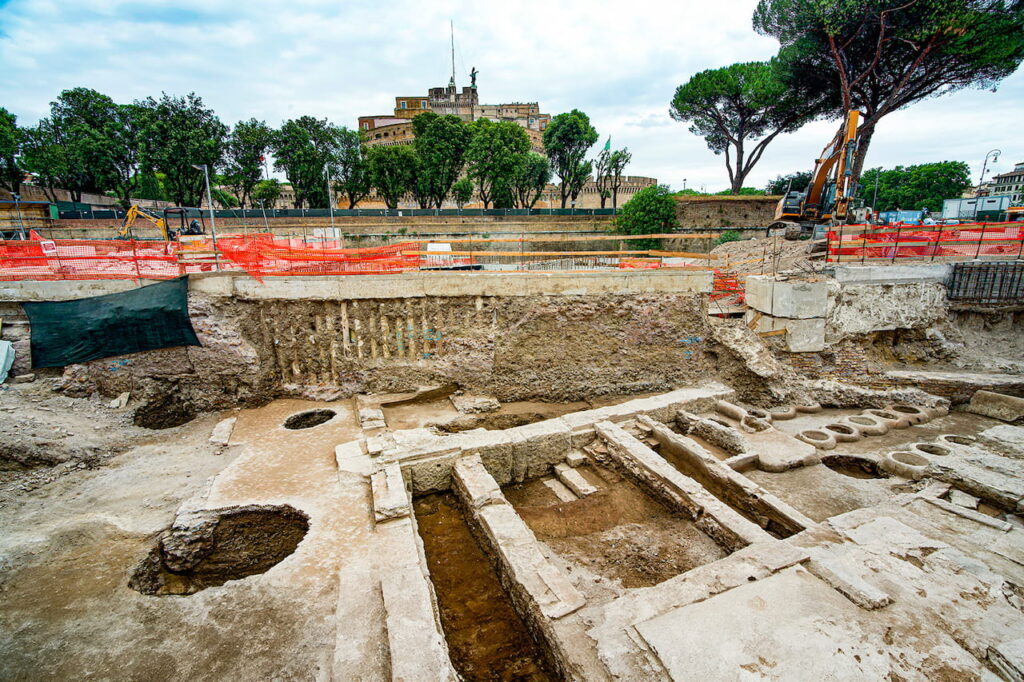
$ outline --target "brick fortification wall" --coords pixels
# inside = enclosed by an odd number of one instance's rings
[[[772,222],[776,204],[781,197],[775,196],[677,196],[677,215],[681,225],[688,227],[720,228],[735,227],[766,227]]]

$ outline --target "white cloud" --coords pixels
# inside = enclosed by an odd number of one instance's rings
[[[629,145],[635,157],[629,173],[653,175],[679,189],[683,184],[715,190],[726,187],[725,164],[682,124],[668,118],[668,103],[676,86],[698,71],[735,62],[769,58],[777,49],[773,41],[753,33],[749,19],[757,0],[693,3],[656,1],[636,8],[617,2],[577,0],[474,3],[457,0],[374,2],[367,0],[234,1],[220,0],[76,0],[75,4],[50,0],[0,0],[0,103],[28,123],[46,114],[49,103],[63,88],[91,86],[121,101],[168,93],[197,92],[228,124],[255,116],[273,123],[307,113],[352,126],[359,115],[390,112],[395,95],[416,95],[447,82],[450,69],[448,21],[455,19],[456,69],[462,84],[470,67],[478,67],[481,98],[486,102],[537,100],[550,114],[578,108],[589,113],[603,140],[610,133],[615,146]],[[1024,75],[1016,73],[997,92],[969,91],[917,105],[885,119],[876,133],[868,163],[887,166],[950,159],[969,161],[977,178],[984,152],[997,147],[1006,152],[995,167],[1001,171],[1024,158],[1018,121],[1024,120]],[[774,142],[747,183],[757,187],[778,174],[809,168],[836,126],[821,121]]]

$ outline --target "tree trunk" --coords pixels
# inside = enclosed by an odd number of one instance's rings
[[[565,209],[566,206],[567,196],[565,185],[565,181],[564,178],[560,186],[560,190],[561,208]]]
[[[613,206],[613,210],[617,210],[617,199],[618,187],[613,187],[612,194]]]
[[[874,131],[874,121],[865,131],[863,125],[860,134],[859,132],[857,149],[852,170],[853,175],[852,178],[853,182],[858,183],[863,169],[867,153]]]

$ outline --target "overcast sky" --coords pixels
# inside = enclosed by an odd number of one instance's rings
[[[450,77],[449,18],[455,21],[457,82],[468,85],[468,70],[476,66],[481,103],[539,100],[542,111],[555,114],[577,107],[589,114],[603,141],[611,134],[613,147],[627,146],[634,152],[629,174],[653,176],[677,189],[687,186],[715,191],[728,187],[723,159],[667,114],[674,88],[700,70],[773,56],[778,44],[753,32],[750,19],[756,0],[630,3],[589,0],[466,2],[451,0],[335,0],[176,0],[172,2],[101,0],[0,0],[0,103],[27,125],[46,115],[50,101],[63,89],[84,85],[124,102],[166,92],[178,95],[194,90],[228,124],[255,116],[277,126],[287,118],[309,114],[353,127],[359,115],[390,113],[395,95],[422,95],[429,87],[445,85]],[[984,154],[995,147],[1005,152],[993,168],[999,173],[1024,160],[1024,73],[1018,71],[993,92],[972,90],[918,104],[883,120],[874,138],[867,164],[887,166],[943,160],[967,160],[977,180]],[[809,169],[838,124],[820,121],[773,142],[746,184],[759,187],[778,174]]]

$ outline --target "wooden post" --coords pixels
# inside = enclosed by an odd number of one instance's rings
[[[982,232],[980,237],[978,243],[976,251],[975,260],[980,260],[980,251],[985,234],[987,223],[982,223]]]

